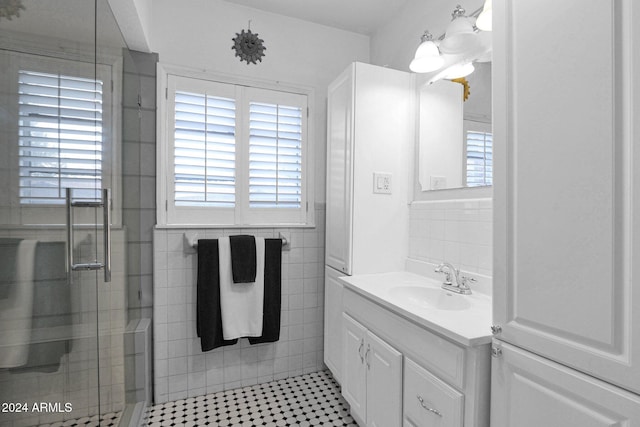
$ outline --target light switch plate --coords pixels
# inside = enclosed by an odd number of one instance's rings
[[[378,173],[374,172],[373,177],[373,193],[380,194],[392,194],[392,174],[388,173]]]

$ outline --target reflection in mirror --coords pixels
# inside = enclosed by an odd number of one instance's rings
[[[465,87],[462,83],[449,80],[441,80],[421,88],[419,94],[419,182],[422,191],[485,186],[492,185],[492,141],[491,118],[491,62],[475,64],[475,72],[466,77],[469,93],[465,101]]]

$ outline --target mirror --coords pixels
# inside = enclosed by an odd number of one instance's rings
[[[462,81],[440,80],[419,88],[419,182],[421,191],[487,186],[492,184],[493,164],[492,160],[491,81],[491,62],[475,63],[475,71],[465,78],[468,85],[468,97],[464,101],[465,87]]]

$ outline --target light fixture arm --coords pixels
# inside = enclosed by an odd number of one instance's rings
[[[454,20],[461,17],[465,17],[466,9],[462,7],[462,6],[458,4],[451,14],[452,18],[452,20]]]
[[[426,29],[420,38],[421,43],[423,43],[427,41],[433,41],[433,35],[427,30]]]

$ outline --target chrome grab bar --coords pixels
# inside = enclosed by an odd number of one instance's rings
[[[111,282],[111,206],[110,189],[102,189],[102,201],[82,201],[74,202],[72,199],[72,189],[66,188],[66,198],[67,256],[66,270],[68,275],[69,283],[72,283],[72,271],[80,271],[99,270],[104,269],[104,282]],[[74,227],[73,229],[74,218],[73,207],[103,207],[104,250],[104,263],[97,262],[91,263],[75,263],[73,251],[74,247]]]

